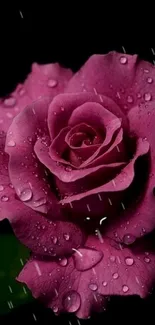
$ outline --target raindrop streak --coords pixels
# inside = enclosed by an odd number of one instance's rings
[[[42,274],[39,266],[37,262],[34,263],[34,264],[37,272],[40,277]]]
[[[53,239],[52,240],[55,245],[58,241],[58,238],[55,236],[51,238]]]
[[[29,201],[32,197],[33,193],[32,193],[31,189],[27,188],[28,189],[24,189],[19,195],[19,196],[21,200],[21,201],[25,202]]]
[[[126,259],[125,257],[125,262],[128,266],[132,266],[134,262],[133,258],[129,257],[127,257]]]
[[[16,101],[16,99],[12,97],[8,98],[4,100],[4,104],[9,107],[11,107],[15,105]]]
[[[21,264],[23,267],[24,263],[21,257],[20,260]]]
[[[92,283],[93,284],[89,284],[89,288],[93,291],[95,291],[99,288],[98,287],[97,285]]]
[[[6,144],[10,147],[15,147],[16,145],[15,141],[11,140]]]
[[[145,101],[150,101],[152,97],[150,93],[145,93],[144,96]]]
[[[11,286],[8,286],[10,292],[13,293]]]
[[[75,291],[71,291],[67,293],[63,298],[63,305],[66,311],[71,312],[76,312],[80,307],[81,303],[81,299],[79,294]]]
[[[114,278],[112,279],[118,279],[119,276],[118,273],[114,273],[112,277]]]
[[[23,286],[23,290],[26,295],[27,293],[26,288]]]
[[[124,244],[129,245],[130,245],[135,242],[135,238],[136,239],[134,235],[130,234],[126,234],[125,236],[124,234],[123,240]]]
[[[6,202],[10,199],[8,197],[4,195],[4,196],[1,197],[1,201],[4,202]]]
[[[58,82],[57,81],[53,79],[49,79],[48,82],[48,87],[49,87],[53,88],[57,86]]]
[[[98,236],[99,239],[101,243],[104,243],[104,241],[101,233],[99,229],[96,229],[95,231],[97,236]]]
[[[99,200],[102,201],[102,198],[100,194],[98,193]]]
[[[100,225],[101,225],[103,221],[107,219],[107,217],[102,217],[104,218],[100,219],[100,223],[99,221]]]
[[[123,56],[121,57],[120,58],[120,63],[122,64],[126,64],[128,60],[127,61],[127,57]]]
[[[127,293],[129,289],[127,285],[123,285],[122,289],[124,293]]]
[[[34,313],[32,314],[35,321],[37,321],[36,315]]]

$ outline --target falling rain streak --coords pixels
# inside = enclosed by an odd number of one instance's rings
[[[42,274],[39,266],[38,263],[35,262],[34,264],[37,272],[40,277]]]

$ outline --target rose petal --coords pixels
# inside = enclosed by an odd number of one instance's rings
[[[106,109],[106,111],[109,111],[109,117],[110,115],[110,111],[114,116],[115,114],[115,118],[121,119],[124,130],[128,130],[128,123],[127,119],[124,114],[120,109],[112,100],[104,96],[101,97],[97,95],[95,95],[91,93],[75,93],[73,94],[61,94],[55,97],[52,102],[49,108],[48,117],[48,122],[49,132],[52,140],[57,136],[61,129],[62,129],[67,126],[72,113],[73,113],[75,109],[84,104],[90,102],[98,103]]]
[[[90,190],[84,191],[74,195],[70,195],[61,200],[60,202],[63,206],[69,204],[68,209],[72,208],[72,214],[83,216],[89,215],[89,217],[94,216],[96,217],[105,215],[111,218],[115,215],[116,217],[120,210],[123,206],[121,200],[124,194],[124,190],[128,188],[131,184],[133,180],[135,175],[134,168],[135,163],[139,157],[145,155],[147,152],[148,154],[149,146],[148,142],[141,139],[139,139],[137,145],[137,149],[134,158],[124,167],[120,162],[121,171],[117,172],[117,176],[113,178],[108,182],[100,186],[97,186]],[[95,183],[97,177],[94,179],[93,186]],[[67,194],[67,185],[65,189]],[[120,164],[119,163],[117,163],[115,167]],[[94,176],[96,175],[95,171]],[[102,181],[101,174],[100,176]],[[62,189],[62,183],[61,186]]]
[[[75,132],[73,135],[74,135],[74,142],[76,134],[78,137],[78,139],[84,140],[87,136],[83,133],[76,132],[82,126],[86,128],[86,127],[90,129],[90,127],[85,125],[86,124],[81,124],[71,129],[70,128],[70,127],[63,128],[57,136],[53,141],[49,148],[49,153],[52,159],[55,161],[72,166],[73,167],[78,168],[79,165],[80,167],[81,161],[85,160],[93,154],[99,146],[98,144],[87,146],[83,146],[79,147],[79,146],[76,147],[70,144],[70,138],[72,133]],[[66,152],[68,156],[66,160],[62,158]],[[80,138],[79,138],[79,134],[80,134]],[[82,134],[82,139],[81,137]],[[77,136],[76,139],[77,140]]]
[[[5,151],[10,155],[9,164],[9,171],[10,179],[14,187],[17,194],[23,203],[35,210],[39,211],[43,213],[47,213],[51,208],[54,209],[54,215],[58,209],[58,206],[56,204],[56,199],[49,186],[46,175],[44,170],[36,158],[34,151],[34,144],[37,138],[44,136],[48,133],[47,128],[46,120],[48,108],[51,99],[47,99],[43,98],[45,99],[40,100],[25,108],[13,121],[7,133],[6,146]]]
[[[25,205],[24,210],[22,204],[14,210],[14,216],[10,217],[11,224],[16,235],[19,240],[36,254],[49,256],[54,257],[73,253],[73,248],[77,248],[80,246],[84,239],[83,235],[79,227],[70,222],[59,221],[53,222],[26,206]]]
[[[98,307],[98,309],[103,310],[105,303],[104,296],[119,295],[125,296],[132,295],[138,295],[144,298],[152,287],[155,277],[154,273],[155,261],[155,256],[153,252],[146,256],[143,252],[136,253],[127,248],[121,249],[120,250],[116,249],[108,239],[104,238],[102,243],[94,237],[89,237],[86,244],[88,248],[88,256],[90,249],[97,250],[102,256],[94,266],[84,271],[79,271],[74,264],[72,257],[62,262],[56,262],[41,260],[34,258],[27,263],[18,277],[18,281],[26,283],[26,284],[32,292],[33,296],[41,299],[47,306],[51,308],[57,313],[64,311],[77,313],[75,314],[81,318],[86,318],[90,316],[92,311]],[[81,251],[77,249],[76,256],[79,252],[79,260],[81,257]]]
[[[8,155],[4,152],[5,140],[5,133],[4,131],[0,131],[0,220],[2,220],[6,218],[10,219],[15,213],[15,209],[20,205],[20,201],[16,199],[15,192],[13,186],[10,181],[10,179],[8,173]]]
[[[155,226],[155,217],[154,219],[155,211],[155,200],[154,196],[155,176],[155,166],[154,162],[155,156],[155,148],[154,144],[155,134],[154,128],[155,122],[155,112],[154,108],[155,106],[155,102],[152,102],[143,106],[133,108],[129,114],[130,127],[132,132],[139,136],[143,137],[145,143],[146,137],[150,145],[150,168],[147,175],[147,180],[145,184],[145,189],[140,193],[141,197],[135,198],[132,206],[127,209],[124,213],[120,221],[115,224],[111,225],[109,232],[109,236],[113,237],[116,232],[118,237],[117,239],[121,241],[129,235],[136,237],[140,237],[153,230]],[[144,177],[144,172],[145,171],[141,170],[141,177]]]
[[[73,93],[74,92],[82,92],[80,91],[90,92],[94,91],[95,93],[102,94],[112,99],[125,111],[133,107],[138,104],[143,103],[150,100],[151,98],[154,99],[154,88],[155,72],[154,67],[151,63],[144,61],[139,61],[137,55],[130,55],[119,53],[113,52],[103,55],[92,55],[80,70],[71,79],[65,91]]]
[[[10,95],[10,96],[2,100],[0,100],[0,129],[3,131],[7,132],[8,129],[12,122],[14,117],[26,106],[32,102],[30,95],[25,91],[24,85],[19,84],[16,88]]]
[[[56,176],[63,182],[69,183],[81,179],[86,176],[96,172],[99,170],[104,169],[110,170],[115,167],[119,167],[125,164],[123,163],[119,163],[106,165],[102,165],[86,169],[78,170],[71,170],[66,167],[65,169],[63,165],[62,165],[52,160],[48,153],[48,147],[43,143],[41,139],[38,139],[35,144],[34,149],[37,156],[40,161],[41,162]],[[68,184],[69,188],[70,184]]]
[[[32,67],[32,71],[25,82],[25,86],[32,99],[35,100],[41,97],[42,96],[50,96],[55,97],[58,93],[62,93],[72,75],[73,75],[72,71],[69,69],[62,68],[58,63],[41,65],[36,63],[33,63]]]
[[[93,194],[105,192],[114,192],[121,191],[128,187],[131,183],[134,177],[134,165],[138,157],[145,155],[149,150],[149,143],[146,141],[141,140],[143,139],[138,139],[137,144],[137,149],[133,159],[129,162],[129,164],[122,169],[121,173],[116,176],[116,177],[105,184],[84,193],[80,193],[77,195],[73,195],[61,201],[61,203],[68,203],[74,201],[79,200],[84,197],[86,197]]]

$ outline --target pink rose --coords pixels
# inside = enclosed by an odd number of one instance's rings
[[[19,85],[9,98],[0,101],[0,219],[8,218],[16,235],[32,252],[31,258],[18,276],[18,280],[27,284],[35,297],[41,300],[56,313],[64,311],[73,312],[80,318],[87,318],[93,312],[105,309],[107,295],[138,295],[143,298],[147,295],[155,279],[155,256],[149,233],[155,228],[155,200],[154,196],[155,176],[155,92],[154,88],[155,76],[155,69],[150,63],[138,60],[136,55],[132,56],[112,52],[106,55],[93,55],[76,74],[55,64],[41,65],[33,64],[31,73],[23,85]]]

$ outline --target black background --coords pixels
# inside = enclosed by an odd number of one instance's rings
[[[123,52],[122,45],[127,52],[132,54],[137,53],[142,58],[152,62],[155,57],[152,52],[151,48],[155,49],[155,42],[153,21],[150,15],[151,9],[146,7],[144,18],[139,7],[137,11],[128,3],[122,3],[119,9],[117,3],[115,9],[111,2],[108,9],[104,2],[102,6],[96,3],[89,4],[85,10],[83,6],[76,2],[68,7],[59,3],[57,7],[51,2],[51,7],[47,5],[46,1],[42,1],[41,5],[25,5],[8,4],[6,8],[0,8],[0,96],[6,95],[13,90],[17,83],[23,81],[30,70],[31,65],[34,61],[40,63],[58,62],[67,67],[69,67],[75,71],[84,63],[91,54],[98,53],[105,53],[111,50]],[[143,301],[136,297],[121,298],[117,297],[112,298],[109,306],[106,312],[100,315],[93,315],[90,320],[80,320],[81,324],[105,324],[114,323],[119,324],[141,322],[143,319],[145,323],[154,320],[155,300],[155,294],[151,293],[147,299]],[[67,324],[78,324],[76,318],[69,315],[56,316],[49,310],[43,307],[37,302],[13,310],[8,314],[0,317],[0,324],[4,324],[8,321],[9,324],[56,324],[60,323]],[[1,226],[1,232],[11,231],[3,222]],[[32,317],[34,312],[36,320]]]

